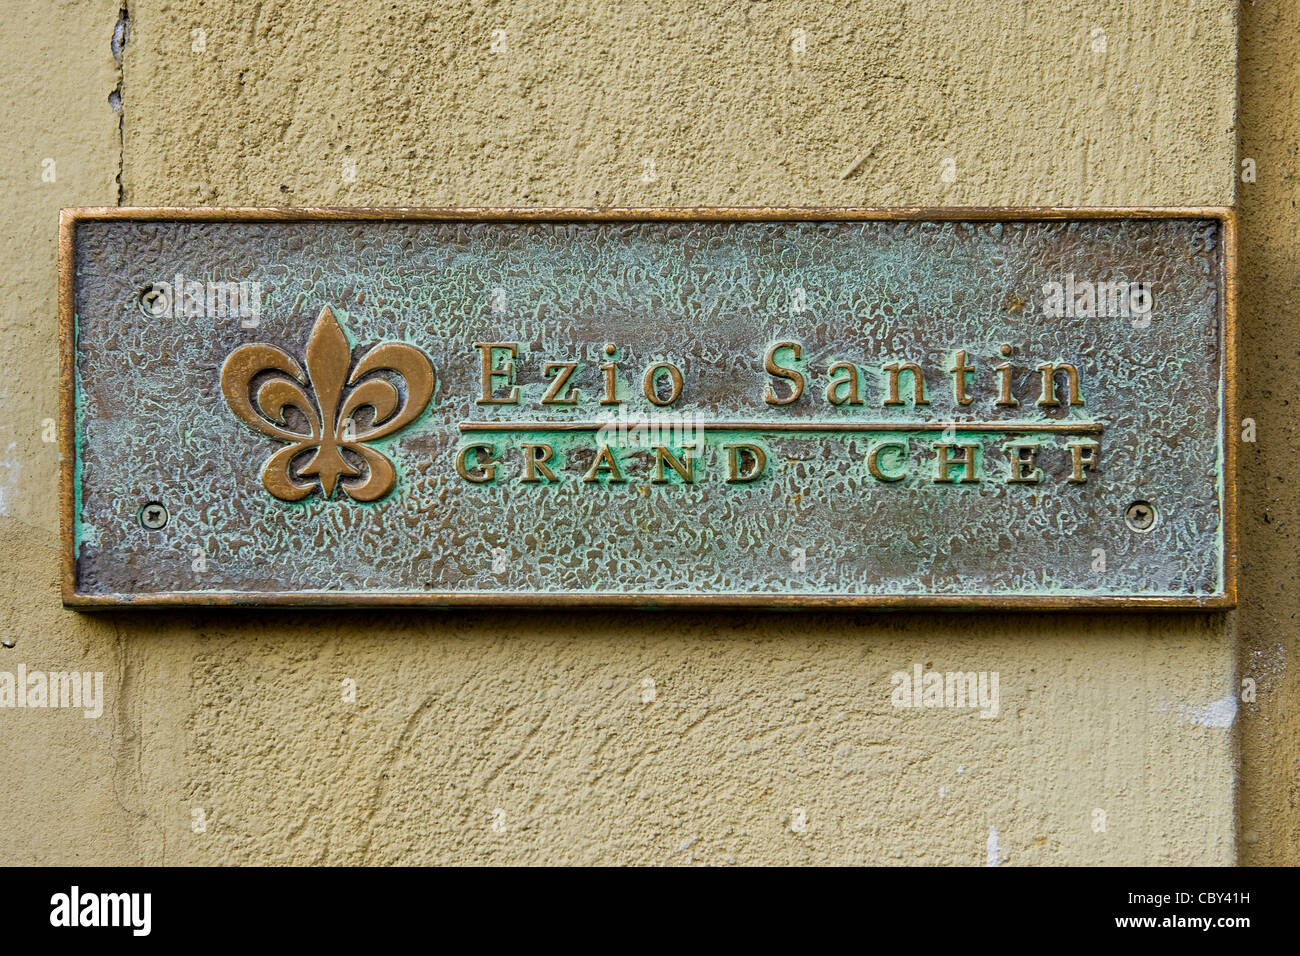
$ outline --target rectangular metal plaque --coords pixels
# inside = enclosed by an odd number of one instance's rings
[[[329,210],[106,209],[66,210],[61,223],[62,426],[65,602],[70,605],[666,605],[1048,607],[1226,607],[1235,601],[1231,420],[1235,226],[1229,209],[843,210]]]

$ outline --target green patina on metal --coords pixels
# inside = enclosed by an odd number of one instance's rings
[[[972,596],[987,604],[1033,597],[1160,598],[1211,603],[1225,592],[1224,247],[1221,221],[1201,218],[1087,218],[1076,221],[279,221],[186,222],[163,218],[83,221],[75,229],[75,464],[72,472],[76,594],[91,600],[257,603],[265,595],[426,597],[431,607],[491,596],[625,598],[650,607],[684,596],[737,600],[915,599]],[[317,485],[299,501],[280,500],[262,484],[263,465],[286,443],[239,420],[222,389],[223,366],[239,347],[256,343],[278,349],[306,369],[309,337],[323,310],[331,309],[348,343],[347,369],[382,343],[406,343],[433,364],[433,397],[405,427],[368,444],[393,464],[395,489],[375,502]],[[257,315],[213,314],[176,294],[161,316],[141,307],[141,292],[181,278],[200,283],[257,283]],[[1127,290],[1099,306],[1052,306],[1053,285]],[[573,363],[574,404],[543,403],[556,375],[545,366]],[[1131,502],[1152,501],[1160,520],[1143,534],[1124,524]],[[160,531],[141,527],[138,510],[146,501],[164,502],[171,517]],[[651,392],[661,401],[674,382],[665,362],[681,375],[680,396],[661,407],[642,390],[645,371],[660,364]],[[490,355],[489,399],[518,390],[517,403],[484,402],[483,344],[514,345]],[[308,431],[311,416],[292,406],[269,424]],[[410,399],[410,381],[381,369],[398,403]],[[287,466],[289,482],[312,484],[305,454]],[[543,455],[537,482],[525,482],[527,455]],[[361,430],[385,418],[369,405],[356,415]],[[617,404],[607,403],[605,365],[614,365]],[[273,370],[250,380],[254,406],[260,399]],[[1045,403],[1043,363],[1051,366],[1055,404]],[[766,462],[754,477],[729,471],[735,445],[741,470]],[[911,362],[920,370],[924,403],[916,403]],[[593,469],[604,447],[614,468]],[[319,383],[302,378],[312,403]]]

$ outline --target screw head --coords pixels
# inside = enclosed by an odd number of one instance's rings
[[[169,513],[167,509],[161,502],[152,501],[142,505],[138,516],[140,524],[148,530],[159,530],[165,526],[169,519]]]
[[[1149,531],[1156,525],[1158,517],[1157,509],[1149,502],[1144,500],[1138,500],[1129,505],[1124,516],[1125,523],[1133,532],[1144,533]]]
[[[156,286],[151,286],[141,291],[139,298],[139,308],[145,316],[157,317],[165,315],[168,311],[170,306],[167,293]]]

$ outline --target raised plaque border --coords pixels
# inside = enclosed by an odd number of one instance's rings
[[[1230,438],[1236,423],[1237,237],[1235,208],[1227,206],[1150,207],[916,207],[882,208],[816,207],[695,207],[569,208],[447,207],[98,207],[63,208],[60,215],[58,245],[59,412],[59,494],[62,600],[66,607],[90,609],[117,607],[252,607],[317,608],[402,607],[715,607],[1014,610],[1062,610],[1231,609],[1237,605],[1237,523],[1236,444]],[[620,593],[616,592],[566,593],[503,592],[489,593],[283,591],[275,592],[167,592],[149,595],[90,595],[76,591],[75,510],[75,394],[74,235],[78,223],[111,220],[213,222],[384,221],[620,222],[640,221],[1063,221],[1089,219],[1211,219],[1220,222],[1223,249],[1222,366],[1223,520],[1223,591],[1206,596],[1046,595],[869,595]]]

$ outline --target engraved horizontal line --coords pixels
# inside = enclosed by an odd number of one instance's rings
[[[940,432],[944,431],[1077,434],[1102,434],[1105,425],[1095,422],[1065,422],[1061,423],[1035,422],[798,422],[713,421],[692,423],[673,421],[611,421],[510,422],[461,422],[459,431],[468,433],[501,432],[597,432],[603,429],[645,429],[670,430],[782,432],[828,433]]]

